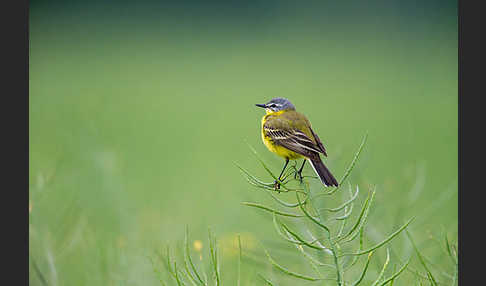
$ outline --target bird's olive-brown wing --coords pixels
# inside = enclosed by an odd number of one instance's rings
[[[293,112],[288,112],[283,114],[283,117],[288,118],[290,122],[293,122],[294,126],[298,127],[298,129],[302,131],[312,140],[323,155],[327,156],[326,150],[317,134],[312,129],[310,121],[308,120],[306,116],[302,114],[295,111],[291,111]]]
[[[326,150],[317,134],[316,134],[310,126],[309,124],[309,129],[311,132],[317,144],[317,145],[320,149],[324,156],[327,156]]]
[[[284,118],[269,118],[266,122],[263,127],[266,136],[267,136],[276,144],[284,147],[288,149],[306,157],[315,157],[318,153],[322,153],[320,147],[301,130],[295,128],[295,124],[290,124],[290,122]]]

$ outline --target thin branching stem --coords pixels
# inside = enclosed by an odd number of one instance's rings
[[[364,248],[364,241],[365,227],[376,191],[376,186],[370,190],[356,217],[355,221],[351,223],[356,201],[360,193],[359,186],[354,193],[351,184],[349,184],[349,193],[337,207],[316,208],[316,199],[322,196],[328,196],[334,194],[342,185],[350,175],[356,164],[368,139],[368,135],[366,132],[355,155],[339,181],[339,186],[316,195],[312,194],[307,178],[318,178],[314,176],[299,176],[298,180],[296,164],[289,166],[283,173],[280,181],[282,190],[275,190],[275,183],[266,183],[252,175],[244,169],[239,167],[242,172],[250,183],[268,192],[278,207],[264,205],[254,202],[246,202],[242,204],[272,213],[274,226],[277,233],[285,242],[290,243],[295,247],[300,255],[307,260],[317,277],[310,276],[293,271],[283,266],[274,259],[264,247],[264,251],[271,265],[285,275],[309,281],[332,280],[339,286],[352,285],[361,285],[369,268],[370,262],[373,253],[388,243],[409,226],[414,218],[410,219],[380,242],[368,248]],[[390,252],[387,248],[387,256],[384,264],[372,286],[382,286],[393,283],[398,276],[407,268],[410,260],[391,276],[386,279],[385,274],[390,261]],[[368,257],[359,277],[352,283],[345,279],[346,272],[357,264],[359,257],[368,253]],[[276,176],[259,156],[253,147],[249,146],[259,162],[270,176],[277,181]],[[281,199],[277,193],[295,191],[296,203]],[[359,247],[353,252],[345,252],[353,245],[357,244],[356,240],[359,236]],[[285,217],[300,218],[293,224],[287,223]],[[269,285],[275,284],[260,274],[258,275]],[[295,189],[291,183],[296,181],[300,183]],[[336,272],[331,279],[327,274],[332,271]],[[446,243],[450,253],[454,252],[448,244],[447,238]],[[427,279],[432,280],[431,273],[427,273]],[[321,266],[329,266],[333,269],[322,269]],[[327,259],[331,259],[333,264],[326,264]],[[308,227],[304,225],[307,222],[311,223]],[[324,253],[331,257],[323,257]],[[294,209],[290,213],[287,209]],[[296,230],[295,226],[302,226]]]
[[[373,252],[370,252],[368,256],[368,258],[363,270],[359,278],[354,282],[352,286],[356,286],[360,284],[365,276],[366,273],[372,256]]]
[[[365,145],[368,137],[368,133],[366,133],[359,147],[357,152],[354,157],[352,161],[345,172],[345,173],[341,179],[339,180],[338,187],[337,187],[330,191],[324,194],[329,195],[331,195],[337,191],[349,175],[353,169]]]
[[[408,231],[406,231],[406,233],[416,253],[419,260],[423,266],[426,271],[426,273],[432,285],[437,285],[437,282],[435,278],[428,267],[423,257],[417,247],[413,239]]]
[[[379,274],[377,278],[373,284],[370,286],[377,286],[377,285],[381,280],[384,275],[386,269],[389,263],[390,259],[389,249],[387,249],[387,254],[386,259],[382,268],[382,269]]]
[[[244,205],[262,209],[279,215],[284,216],[299,218],[299,217],[303,217],[305,216],[289,213],[285,213],[260,204],[249,202],[243,202],[242,204]]]
[[[294,272],[282,266],[275,261],[270,255],[266,249],[264,249],[264,251],[268,259],[273,266],[277,269],[284,273],[293,277],[305,280],[312,281],[318,281],[323,279],[319,278],[318,278],[305,275]]]
[[[399,270],[390,277],[385,279],[384,280],[382,283],[377,286],[384,286],[388,283],[393,283],[393,282],[408,266],[410,262],[410,258]]]
[[[185,239],[185,256],[185,262],[187,257],[188,264],[186,261],[186,265],[189,264],[196,277],[194,278],[191,273],[189,269],[187,269],[188,274],[195,280],[197,277],[197,279],[201,284],[205,284],[204,283],[195,266],[192,260],[189,249],[188,238],[188,226],[186,226]]]
[[[366,254],[374,250],[379,248],[390,241],[406,228],[413,220],[415,218],[413,217],[402,226],[394,232],[381,242],[372,247],[369,248],[365,250],[360,251],[356,253],[351,253],[343,254],[342,256],[362,255],[365,254]]]
[[[338,212],[347,206],[353,203],[356,198],[358,197],[359,192],[359,188],[360,187],[356,186],[356,192],[351,196],[350,200],[349,200],[345,202],[340,206],[335,208],[323,208],[319,210],[325,210],[331,212]],[[350,190],[351,192],[351,186],[349,186]],[[318,196],[316,196],[312,199],[314,199]]]

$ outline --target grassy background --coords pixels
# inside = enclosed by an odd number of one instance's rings
[[[442,265],[441,256],[430,238],[444,230],[452,237],[457,236],[457,35],[454,1],[443,6],[433,2],[407,4],[403,2],[362,4],[354,3],[335,5],[312,2],[304,8],[290,2],[237,4],[211,3],[127,5],[104,2],[83,4],[38,1],[31,4],[30,45],[29,152],[30,254],[52,285],[157,285],[157,280],[147,256],[166,244],[174,244],[182,239],[185,225],[189,226],[192,238],[203,241],[203,252],[207,250],[207,227],[211,228],[220,240],[223,256],[231,258],[231,250],[224,251],[237,233],[243,233],[243,247],[257,249],[257,241],[270,241],[276,237],[270,221],[240,203],[245,200],[261,200],[261,196],[246,183],[235,166],[236,162],[261,177],[266,176],[245,143],[252,145],[277,173],[283,161],[267,151],[260,140],[260,119],[263,113],[253,105],[278,96],[289,98],[300,111],[306,114],[328,150],[327,166],[340,178],[366,132],[370,135],[363,155],[349,180],[365,190],[371,185],[377,184],[376,200],[370,218],[370,238],[377,241],[414,214],[417,218],[410,228],[419,245],[435,264]],[[254,275],[250,265],[246,265],[248,277]],[[31,275],[31,285],[39,284],[35,275]],[[405,248],[405,238],[396,248]],[[395,285],[410,285],[405,279]]]

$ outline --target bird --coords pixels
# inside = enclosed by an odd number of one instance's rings
[[[275,182],[275,188],[279,189],[282,176],[290,160],[304,159],[301,167],[297,172],[302,182],[302,171],[307,160],[310,164],[322,183],[327,187],[332,186],[338,187],[338,182],[321,160],[320,154],[327,156],[326,150],[317,134],[312,129],[310,122],[304,114],[297,112],[295,107],[287,98],[277,97],[264,104],[254,104],[258,107],[264,108],[266,112],[261,121],[261,137],[264,144],[270,151],[285,159],[285,164],[278,178]]]

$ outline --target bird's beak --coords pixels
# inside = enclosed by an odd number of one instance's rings
[[[266,104],[255,104],[257,107],[266,108]]]

